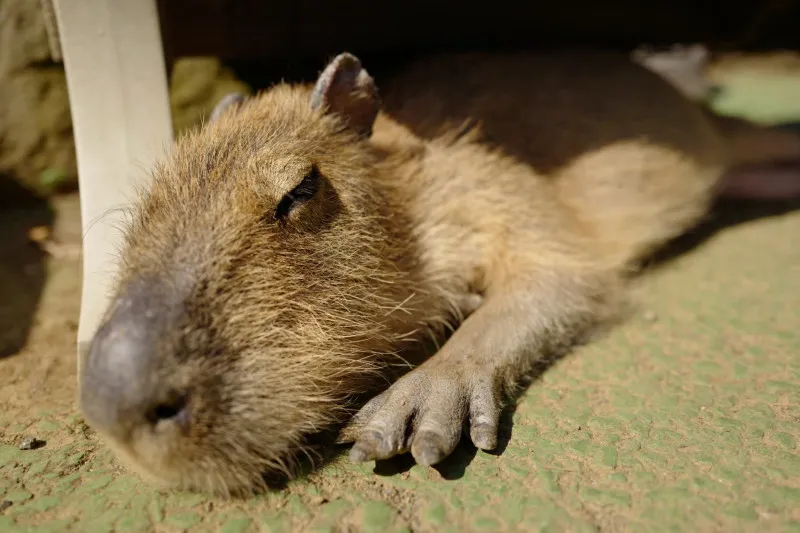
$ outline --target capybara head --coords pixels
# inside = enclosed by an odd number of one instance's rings
[[[88,423],[135,469],[171,486],[224,493],[261,488],[264,472],[290,472],[297,454],[307,451],[306,437],[343,420],[360,381],[376,373],[395,347],[392,322],[408,293],[395,259],[403,254],[390,230],[393,213],[376,182],[382,155],[371,145],[370,136],[380,103],[373,81],[355,57],[342,53],[327,66],[314,87],[281,84],[251,99],[227,98],[209,124],[180,138],[163,161],[156,164],[148,190],[142,193],[125,237],[116,294],[87,354],[81,373],[80,405]]]

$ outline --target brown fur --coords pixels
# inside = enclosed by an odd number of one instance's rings
[[[421,61],[382,88],[383,107],[368,138],[349,128],[342,117],[310,107],[310,87],[279,85],[221,115],[218,120],[179,139],[170,155],[154,169],[152,186],[142,196],[122,254],[120,294],[139,283],[157,283],[181,305],[169,329],[159,339],[156,375],[130,378],[155,380],[160,390],[191,388],[192,423],[186,433],[135,428],[127,440],[108,439],[136,468],[171,485],[226,493],[260,486],[262,470],[291,470],[292,457],[304,450],[304,436],[346,421],[351,414],[350,399],[380,382],[386,366],[399,363],[402,348],[459,323],[481,303],[489,310],[467,319],[459,342],[491,340],[499,351],[516,335],[529,346],[498,369],[510,386],[550,348],[568,344],[589,326],[614,315],[623,296],[624,277],[639,257],[690,227],[706,212],[723,172],[731,163],[729,145],[710,118],[655,75],[618,56],[578,53],[450,56]],[[321,192],[281,223],[271,217],[280,199],[300,181],[314,163],[323,177]],[[465,360],[464,371],[486,363],[476,357]],[[514,300],[535,293],[515,315]],[[520,320],[531,321],[531,328],[519,331]]]

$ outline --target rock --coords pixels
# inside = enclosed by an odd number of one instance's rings
[[[675,45],[666,50],[651,50],[646,47],[639,47],[632,53],[632,59],[661,76],[687,97],[698,102],[703,102],[710,96],[713,87],[707,76],[707,71],[710,59],[710,52],[705,46],[698,44],[687,46]]]
[[[19,450],[34,450],[44,446],[46,442],[31,436],[28,436],[23,438],[19,445]]]
[[[50,50],[40,0],[0,0],[0,71],[10,72],[23,69],[31,64],[46,62],[50,60]]]
[[[174,130],[179,133],[196,125],[210,114],[216,104],[227,94],[231,92],[240,92],[244,94],[250,94],[251,90],[246,84],[236,79],[232,72],[221,63],[217,58],[208,57],[182,58],[174,64],[171,80],[170,101],[172,110]]]
[[[39,0],[0,0],[0,180],[13,179],[34,193],[45,195],[65,188],[70,189],[76,184],[77,174],[68,97],[63,66],[52,62],[44,17]]]
[[[64,65],[51,59],[44,14],[39,0],[0,0],[0,190],[4,180],[13,180],[37,195],[46,196],[63,191],[74,190],[77,186],[77,167]],[[170,92],[175,133],[194,126],[210,113],[217,101],[227,92],[238,91],[248,94],[252,92],[215,58],[183,58],[174,63]]]

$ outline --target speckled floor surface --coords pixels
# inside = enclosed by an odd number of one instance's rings
[[[12,346],[32,324],[24,349],[0,360],[0,532],[41,531],[115,532],[444,531],[800,531],[800,210],[779,212],[723,228],[691,250],[650,273],[637,289],[641,312],[606,337],[563,360],[532,385],[513,417],[510,440],[498,456],[462,446],[442,467],[428,470],[401,459],[384,465],[351,466],[345,458],[280,492],[245,501],[226,502],[201,495],[155,491],[122,469],[81,420],[75,409],[75,324],[79,302],[79,223],[76,197],[64,197],[55,204],[56,222],[47,257],[27,243],[27,230],[50,219],[48,213],[0,211],[0,345]],[[19,450],[25,436],[46,441],[37,449]]]

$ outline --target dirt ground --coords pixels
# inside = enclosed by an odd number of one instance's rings
[[[452,458],[433,470],[417,466],[405,458],[378,465],[353,466],[344,458],[282,490],[244,501],[226,501],[195,494],[156,491],[123,469],[83,422],[76,409],[75,342],[81,283],[79,203],[76,196],[61,196],[48,206],[36,203],[0,205],[0,527],[0,532],[125,532],[452,531],[800,531],[800,210],[795,206],[731,206],[714,214],[711,222],[684,240],[685,250],[651,271],[637,289],[641,312],[606,337],[571,354],[533,383],[513,416],[509,438],[497,454],[487,454],[463,444]]]

